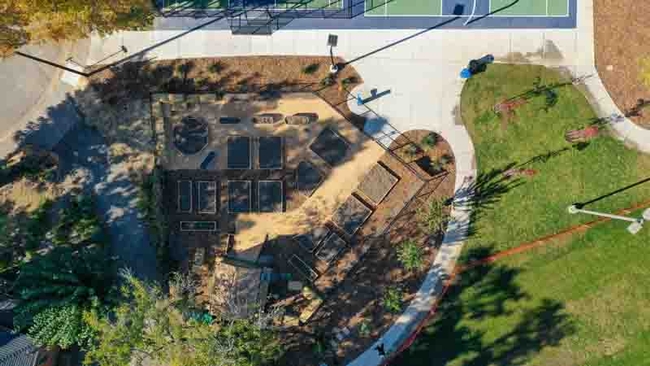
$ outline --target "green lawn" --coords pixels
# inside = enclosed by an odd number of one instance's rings
[[[458,286],[450,291],[438,313],[438,317],[419,337],[411,348],[392,365],[544,365],[637,366],[650,364],[650,287],[645,285],[650,274],[647,258],[650,258],[650,227],[635,236],[629,235],[616,223],[606,223],[567,243],[559,243],[501,261],[489,267],[480,268],[462,275]]]
[[[650,365],[650,286],[645,285],[650,275],[650,226],[635,236],[627,233],[625,223],[609,222],[571,238],[464,273],[443,301],[436,318],[418,338],[412,347],[392,365],[551,365],[628,366]],[[490,65],[487,72],[469,79],[462,96],[462,113],[476,147],[479,173],[485,183],[483,205],[475,219],[474,233],[464,250],[464,259],[482,257],[592,218],[566,214],[566,206],[573,202],[587,200],[650,176],[650,160],[609,137],[597,139],[582,150],[570,148],[563,138],[565,130],[587,125],[594,116],[582,94],[571,86],[555,88],[559,98],[556,105],[544,112],[545,97],[536,97],[518,111],[517,116],[503,129],[501,121],[491,110],[496,102],[529,90],[539,76],[544,84],[564,81],[558,72],[535,66]],[[521,186],[502,180],[497,172],[514,162],[521,163],[553,151],[559,151],[525,166],[539,171],[537,176],[523,180]],[[650,183],[593,205],[594,210],[611,210],[650,198]]]
[[[570,204],[594,198],[650,176],[650,157],[641,155],[609,136],[598,138],[582,149],[574,148],[563,139],[567,130],[587,126],[595,116],[583,95],[571,85],[553,89],[557,94],[557,104],[545,111],[545,96],[537,96],[516,111],[517,115],[504,127],[501,118],[492,111],[494,105],[498,102],[531,89],[538,76],[544,86],[566,81],[558,72],[538,66],[525,65],[519,66],[496,64],[490,66],[487,71],[470,79],[463,90],[461,105],[462,115],[475,145],[479,173],[478,177],[483,183],[483,203],[473,224],[474,234],[468,241],[467,248],[487,247],[502,250],[592,219],[583,215],[569,215],[566,209]],[[650,183],[594,204],[592,209],[609,211],[630,206],[635,202],[650,199]],[[501,172],[511,164],[527,163],[521,167],[538,170],[536,176],[515,181],[503,179]]]

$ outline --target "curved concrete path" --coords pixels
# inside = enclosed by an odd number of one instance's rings
[[[585,81],[585,85],[588,92],[587,98],[600,118],[606,118],[610,120],[610,125],[621,140],[639,150],[650,154],[650,130],[639,126],[627,118],[615,104],[601,79],[595,66],[595,46],[594,29],[593,0],[582,0],[580,10],[578,21],[579,30],[581,33],[581,44],[585,55],[589,57],[588,64],[577,67],[577,75],[594,75]]]

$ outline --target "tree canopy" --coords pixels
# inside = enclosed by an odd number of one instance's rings
[[[121,30],[141,30],[151,25],[153,18],[153,5],[151,0],[114,0],[108,1],[86,0],[0,0],[0,55],[9,55],[16,49],[26,44],[47,41],[75,40],[89,36],[93,32],[97,32],[102,35]]]
[[[165,294],[159,286],[141,281],[126,272],[122,289],[124,300],[114,311],[110,317],[102,317],[87,313],[87,320],[96,335],[96,343],[87,354],[85,363],[103,366],[122,366],[142,363],[145,359],[154,364],[170,366],[254,366],[271,363],[281,355],[277,334],[270,325],[269,318],[260,313],[244,318],[235,318],[214,320],[196,305],[194,287],[190,281],[184,281],[179,277],[170,282],[170,288],[182,290],[171,290],[169,295]]]
[[[116,298],[117,293],[114,286],[115,277],[111,262],[104,250],[98,247],[89,247],[78,250],[67,247],[58,247],[44,255],[36,257],[23,265],[15,284],[20,300],[14,321],[18,330],[27,329],[28,335],[39,345],[58,346],[64,349],[76,344],[83,347],[88,345],[92,337],[92,332],[84,320],[84,314],[88,312],[106,313],[110,305]]]

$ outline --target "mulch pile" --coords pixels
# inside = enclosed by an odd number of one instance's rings
[[[595,33],[596,45],[596,62],[599,73],[607,89],[618,107],[636,123],[643,127],[650,129],[650,85],[643,82],[642,75],[642,65],[645,60],[648,77],[650,79],[650,33],[648,29],[650,25],[650,18],[646,15],[650,13],[650,1],[626,0],[594,0]]]

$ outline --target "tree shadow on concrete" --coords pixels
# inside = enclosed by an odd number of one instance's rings
[[[454,361],[473,366],[486,365],[523,365],[546,347],[558,345],[561,340],[575,332],[575,328],[569,316],[565,313],[563,303],[544,297],[534,306],[523,304],[517,305],[523,300],[529,300],[535,296],[525,292],[516,284],[516,277],[521,273],[520,269],[501,264],[491,264],[474,268],[460,274],[455,283],[451,286],[437,311],[437,315],[424,329],[412,346],[396,358],[390,365],[444,365]],[[520,312],[520,307],[527,306],[519,321],[509,329],[505,330],[495,339],[487,338],[484,330],[473,328],[472,323],[480,322],[486,324],[497,322],[500,318],[513,314],[511,309],[517,307]],[[485,257],[491,254],[491,248],[482,247],[473,250],[472,256]]]

